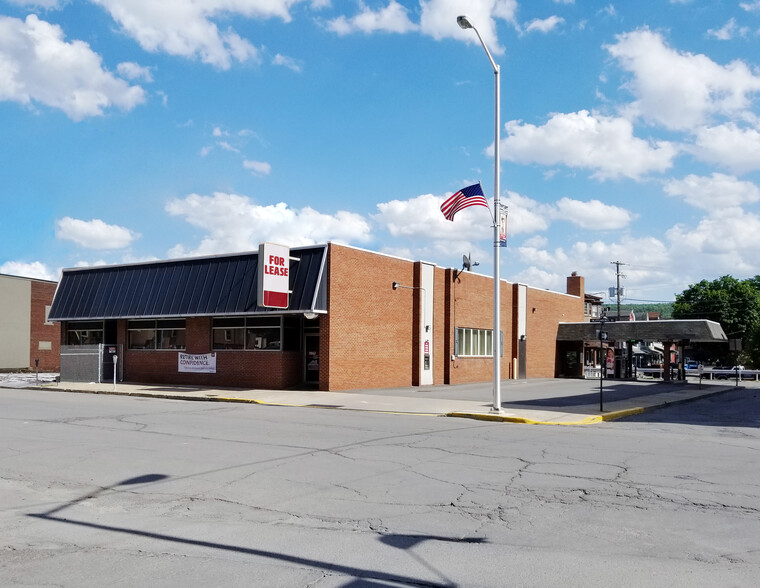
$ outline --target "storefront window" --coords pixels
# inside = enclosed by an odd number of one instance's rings
[[[213,348],[217,350],[271,350],[275,351],[300,349],[301,318],[297,316],[275,316],[266,316],[227,318],[213,318],[212,328]]]
[[[257,349],[280,350],[281,346],[281,317],[247,318],[246,345],[246,349]]]
[[[235,350],[241,350],[245,348],[245,318],[227,318],[213,319],[213,349],[218,350],[232,349]]]
[[[85,322],[73,322],[67,323],[66,340],[66,345],[95,345],[103,343],[103,337],[104,329],[102,321],[89,321]]]
[[[140,349],[179,350],[185,349],[186,341],[185,319],[167,319],[165,320],[142,320],[128,321],[127,325],[128,339],[128,348],[134,350]]]

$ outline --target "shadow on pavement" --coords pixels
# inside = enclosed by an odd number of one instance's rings
[[[662,423],[717,427],[731,427],[760,428],[760,388],[736,388],[717,395],[699,399],[676,405],[667,406],[641,414],[628,417],[621,422],[629,423],[633,422]]]

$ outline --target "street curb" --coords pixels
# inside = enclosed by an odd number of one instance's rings
[[[30,390],[51,391],[67,393],[90,394],[120,396],[143,398],[153,398],[169,400],[203,402],[217,402],[251,404],[263,406],[303,408],[327,409],[360,412],[369,412],[381,414],[391,414],[413,416],[442,417],[440,416],[448,416],[442,413],[430,413],[368,409],[335,405],[313,404],[298,404],[279,402],[271,402],[245,398],[217,396],[191,396],[180,394],[117,391],[111,390],[89,390],[65,388],[41,385],[43,386],[28,386],[23,389]]]
[[[482,413],[459,411],[444,413],[429,413],[409,412],[319,404],[296,404],[280,402],[271,402],[248,398],[206,395],[202,396],[193,396],[182,394],[142,392],[130,392],[114,390],[91,390],[63,388],[58,384],[25,387],[32,390],[87,394],[96,394],[184,401],[237,403],[270,406],[327,409],[413,416],[440,416],[456,418],[465,418],[493,422],[539,425],[572,426],[586,426],[620,419],[656,410],[670,406],[710,397],[739,389],[747,389],[743,386],[724,386],[717,390],[697,396],[666,401],[646,407],[639,406],[587,417],[577,421],[544,421],[495,413]]]
[[[644,407],[636,407],[610,412],[600,415],[588,417],[580,421],[540,421],[519,417],[504,415],[485,413],[452,412],[446,414],[447,417],[466,418],[495,422],[506,422],[522,424],[568,426],[581,426],[616,420],[661,409],[667,407],[703,399],[733,391],[747,389],[743,386],[727,386],[718,390],[694,397],[667,401],[655,405]]]

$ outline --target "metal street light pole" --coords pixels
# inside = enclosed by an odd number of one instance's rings
[[[467,15],[457,16],[457,23],[463,29],[474,29],[493,69],[495,77],[494,124],[494,209],[493,217],[494,223],[493,239],[494,243],[494,265],[493,270],[494,292],[493,362],[493,405],[490,412],[501,412],[501,375],[500,362],[501,350],[500,307],[500,178],[500,66],[496,64],[478,30]]]

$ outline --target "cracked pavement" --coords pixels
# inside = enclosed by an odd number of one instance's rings
[[[247,405],[227,405],[0,388],[0,583],[4,586],[137,586],[302,586],[307,587],[410,586],[754,586],[760,570],[760,389],[747,389],[589,428],[513,425],[452,419]]]

